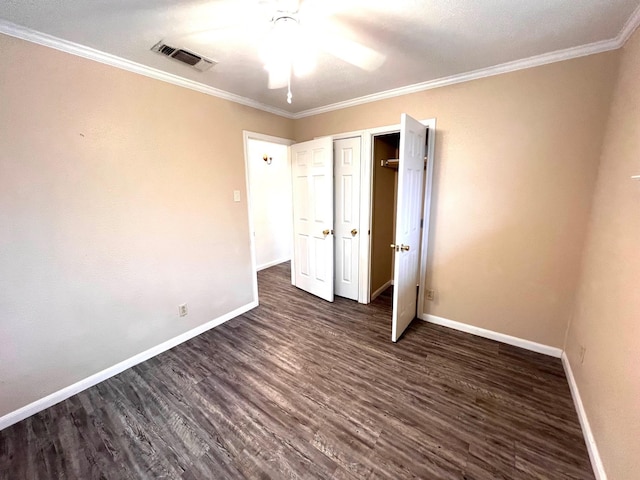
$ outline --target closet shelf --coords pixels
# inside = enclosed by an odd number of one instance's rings
[[[385,160],[381,161],[383,167],[391,168],[394,169],[398,169],[399,161],[399,159],[387,159],[389,160]]]
[[[381,160],[381,166],[394,169],[397,170],[398,168],[399,163],[399,159],[395,159]],[[426,155],[424,159],[425,167],[426,169],[427,162],[427,158]],[[631,177],[634,178],[640,178],[640,176],[636,177]]]

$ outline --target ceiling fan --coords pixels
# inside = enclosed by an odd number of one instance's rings
[[[271,25],[266,37],[260,48],[260,57],[268,73],[268,89],[277,89],[287,87],[287,102],[292,103],[291,82],[292,74],[301,77],[313,71],[318,53],[324,51],[346,62],[368,71],[374,71],[382,65],[386,57],[382,54],[349,38],[348,33],[335,22],[329,20],[330,13],[322,10],[322,3],[318,1],[288,0],[275,0],[276,10],[271,19]]]
[[[329,54],[345,62],[367,71],[374,71],[384,63],[386,56],[355,40],[357,30],[340,20],[335,15],[346,8],[353,8],[353,4],[342,0],[246,0],[236,7],[234,0],[227,0],[229,7],[228,13],[220,18],[236,18],[235,22],[222,26],[200,30],[170,38],[170,42],[183,38],[199,36],[201,44],[205,38],[215,38],[232,32],[250,37],[256,44],[257,56],[268,72],[268,89],[287,88],[287,102],[292,103],[291,82],[293,77],[302,77],[309,74],[314,70],[318,57],[323,53]],[[166,46],[162,40],[151,49],[161,53]],[[242,14],[236,9],[244,8]],[[207,20],[200,20],[201,24]]]

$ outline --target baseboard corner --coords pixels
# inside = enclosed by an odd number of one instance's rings
[[[67,399],[72,396],[85,390],[134,366],[160,354],[211,329],[216,327],[258,306],[258,299],[253,299],[252,301],[234,310],[168,340],[103,370],[21,407],[0,417],[0,431],[54,405]]]
[[[565,373],[567,379],[574,404],[580,423],[589,456],[596,480],[607,480],[606,472],[589,422],[571,366],[567,353],[563,352],[561,358]]]
[[[285,258],[283,259],[279,259],[262,264],[258,266],[256,266],[256,271],[261,271],[266,269],[286,262],[291,261],[291,258]]]
[[[384,284],[370,295],[370,301],[372,301],[376,298],[388,288],[392,285],[393,285],[393,279],[391,279]]]
[[[557,358],[560,358],[562,354],[562,349],[520,338],[494,331],[433,315],[424,312],[420,318],[425,321],[468,333],[503,343],[519,347],[528,350]]]

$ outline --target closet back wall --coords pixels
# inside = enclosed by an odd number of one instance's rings
[[[374,137],[373,168],[372,215],[371,244],[371,280],[370,293],[375,293],[379,290],[393,278],[393,250],[389,247],[394,241],[397,177],[397,169],[381,166],[381,161],[397,158],[397,146],[384,141],[382,136]]]

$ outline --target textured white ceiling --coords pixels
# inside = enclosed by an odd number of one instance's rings
[[[366,95],[471,71],[616,37],[639,4],[637,0],[306,0],[307,20],[319,20],[344,29],[352,39],[371,47],[387,57],[383,65],[373,72],[363,71],[326,53],[320,54],[315,72],[304,78],[294,78],[292,86],[294,97],[293,105],[286,104],[286,90],[267,90],[267,76],[257,53],[277,4],[277,0],[4,0],[0,5],[0,18],[28,28],[102,51],[291,112],[298,112]],[[211,71],[201,73],[148,50],[159,40],[190,50],[219,62]]]

